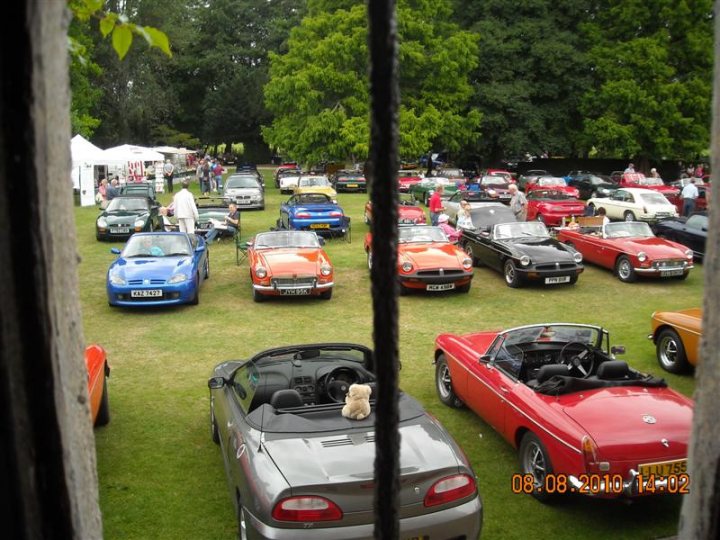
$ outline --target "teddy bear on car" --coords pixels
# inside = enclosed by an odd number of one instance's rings
[[[370,385],[360,384],[352,384],[349,389],[345,399],[345,405],[342,410],[342,415],[347,418],[357,420],[361,420],[365,418],[370,414],[371,410],[369,399],[372,391]]]

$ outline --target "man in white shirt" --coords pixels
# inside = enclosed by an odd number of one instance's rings
[[[195,223],[199,217],[198,211],[195,202],[194,197],[188,189],[189,185],[189,180],[185,179],[182,182],[182,189],[174,196],[173,200],[175,215],[180,231],[192,234],[195,232]]]
[[[683,209],[682,216],[689,216],[693,212],[695,208],[695,204],[696,200],[699,195],[699,192],[695,184],[695,179],[691,179],[689,183],[682,188],[681,197],[683,201]]]
[[[633,163],[629,163],[628,167],[624,170],[624,173],[635,173],[634,165]]]

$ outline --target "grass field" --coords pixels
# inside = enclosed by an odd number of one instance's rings
[[[366,194],[339,194],[339,201],[353,220],[353,243],[333,239],[325,246],[335,266],[335,289],[332,301],[292,298],[258,304],[253,303],[247,263],[236,267],[234,242],[227,240],[211,245],[211,278],[202,288],[199,306],[139,311],[109,308],[105,291],[105,277],[114,244],[96,242],[94,228],[96,208],[76,208],[81,296],[85,341],[103,344],[112,367],[110,382],[111,423],[95,431],[104,532],[107,539],[234,539],[236,526],[220,453],[209,436],[207,379],[216,363],[229,359],[245,358],[261,350],[285,344],[326,341],[346,341],[372,345],[372,317],[369,280],[362,243],[367,228],[361,220]],[[647,498],[631,504],[574,497],[552,506],[542,505],[529,496],[511,493],[511,475],[519,470],[515,451],[489,427],[468,410],[452,410],[439,403],[434,391],[433,342],[437,333],[478,331],[546,321],[566,321],[601,324],[610,330],[612,343],[627,346],[625,358],[633,367],[665,376],[671,386],[690,396],[694,387],[693,377],[664,374],[656,363],[653,346],[647,339],[651,311],[702,305],[703,267],[698,265],[686,281],[647,281],[623,285],[607,270],[588,266],[575,286],[507,288],[501,275],[485,268],[477,268],[470,294],[449,293],[413,295],[400,298],[401,385],[442,421],[468,455],[477,474],[484,503],[484,539],[552,538],[557,539],[650,539],[674,534],[681,501],[678,497]],[[267,210],[243,212],[243,236],[268,229],[276,221],[281,196],[275,189],[268,170]]]

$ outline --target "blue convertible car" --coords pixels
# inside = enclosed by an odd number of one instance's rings
[[[199,303],[199,289],[201,282],[209,278],[209,253],[205,241],[201,236],[177,232],[165,233],[136,233],[129,239],[121,253],[116,247],[110,251],[120,256],[110,265],[107,276],[107,287],[108,301],[111,306],[143,306],[168,305],[188,303],[195,304]]]
[[[311,230],[319,234],[346,235],[349,229],[349,219],[345,215],[343,209],[327,195],[320,193],[303,193],[294,195],[286,202],[281,205],[280,214],[277,224],[279,229]]]

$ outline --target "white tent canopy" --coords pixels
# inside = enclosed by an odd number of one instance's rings
[[[109,148],[104,151],[104,158],[106,163],[127,162],[136,162],[134,161],[150,162],[163,161],[165,158],[163,154],[150,148],[139,146],[125,144],[120,146]]]
[[[77,134],[71,139],[71,146],[72,164],[73,168],[78,167],[85,163],[89,164],[104,163],[105,156],[103,150],[91,143],[81,135]]]

